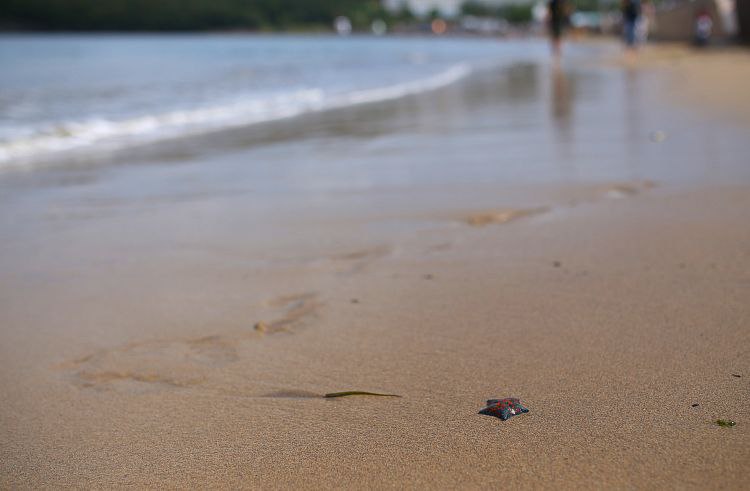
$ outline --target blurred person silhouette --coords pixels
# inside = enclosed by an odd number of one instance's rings
[[[640,45],[645,44],[649,38],[649,34],[655,29],[656,10],[652,0],[641,0],[641,10],[639,18],[636,24],[636,42]]]
[[[547,6],[547,19],[552,47],[553,54],[557,60],[561,56],[562,50],[562,37],[568,14],[568,7],[567,0],[549,0]]]
[[[708,10],[704,8],[698,11],[695,17],[694,24],[694,44],[697,46],[705,46],[709,44],[710,39],[713,29],[713,20]]]
[[[641,16],[641,4],[640,0],[622,0],[621,6],[623,26],[623,36],[626,47],[629,51],[633,51],[637,45],[637,28],[639,20]]]

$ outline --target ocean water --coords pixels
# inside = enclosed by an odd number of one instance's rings
[[[71,153],[109,150],[283,119],[307,113],[393,99],[446,86],[468,76],[473,72],[547,54],[539,45],[480,39],[453,39],[377,37],[207,35],[8,35],[0,37],[0,168],[17,167],[40,161],[51,161]]]

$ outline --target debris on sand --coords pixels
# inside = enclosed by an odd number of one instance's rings
[[[736,425],[735,421],[722,419],[718,419],[714,422],[718,425],[722,427],[732,427]]]
[[[652,131],[649,135],[649,139],[654,143],[660,143],[666,140],[667,136],[666,132],[659,130],[655,131]]]
[[[521,404],[519,399],[515,398],[508,398],[504,399],[491,399],[487,401],[487,407],[478,412],[478,413],[497,417],[504,421],[515,415],[529,412],[529,410]]]
[[[494,224],[502,224],[549,211],[549,207],[537,207],[539,208],[521,209],[503,209],[477,213],[464,218],[463,221],[467,224],[476,227],[481,227]]]
[[[392,397],[402,397],[402,396],[394,394],[377,393],[364,391],[345,391],[341,392],[328,393],[324,395],[325,398],[332,398],[349,396],[360,395],[369,396]]]

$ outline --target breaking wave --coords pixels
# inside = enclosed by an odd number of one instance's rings
[[[329,94],[325,90],[316,88],[292,91],[263,98],[245,98],[229,103],[213,106],[145,115],[118,120],[95,118],[79,121],[67,121],[41,128],[32,129],[23,134],[0,142],[0,168],[6,168],[43,158],[53,157],[61,153],[99,147],[113,149],[266,122],[317,112],[357,105],[391,100],[440,88],[458,81],[471,73],[471,67],[467,64],[458,64],[433,76],[389,86]]]

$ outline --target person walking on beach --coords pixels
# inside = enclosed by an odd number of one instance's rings
[[[641,0],[641,10],[639,19],[636,26],[636,41],[638,45],[644,45],[648,40],[650,32],[655,29],[655,22],[656,12],[655,7],[651,0]]]
[[[550,32],[550,36],[554,58],[559,58],[561,54],[562,37],[564,26],[567,16],[567,9],[566,0],[549,0],[547,5],[548,9],[547,14],[548,25]]]
[[[638,22],[641,14],[641,4],[640,0],[622,0],[623,37],[627,49],[632,51],[636,48]]]

